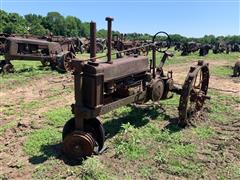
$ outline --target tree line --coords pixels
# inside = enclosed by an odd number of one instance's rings
[[[21,34],[19,35],[27,34],[31,34],[41,36],[47,35],[51,33],[54,35],[66,36],[71,37],[89,37],[90,32],[89,31],[89,22],[83,22],[78,18],[73,16],[69,16],[63,17],[60,13],[56,12],[50,12],[45,16],[34,14],[29,14],[22,16],[17,13],[8,13],[0,9],[0,33],[15,34]],[[189,38],[182,36],[178,34],[171,34],[170,37],[173,42],[188,42],[192,41],[197,42],[204,44],[213,44],[217,42],[222,42],[220,41],[235,43],[240,43],[240,35],[228,36],[219,36],[217,37],[213,35],[206,35],[201,38]],[[152,36],[146,33],[128,33],[123,35],[125,38],[131,40],[151,40]],[[107,38],[107,30],[103,29],[97,30],[97,37],[102,38]],[[120,32],[114,30],[113,34],[117,34],[120,35]]]

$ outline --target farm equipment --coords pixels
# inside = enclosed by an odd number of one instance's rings
[[[38,37],[38,39],[41,39],[46,40],[50,42],[56,42],[60,44],[63,50],[64,51],[68,51],[70,48],[71,45],[74,49],[74,52],[78,52],[83,53],[83,43],[80,38],[76,37],[71,37],[57,36],[53,36],[51,33],[50,35],[42,37]]]
[[[74,48],[71,44],[67,43],[63,43],[63,45],[60,44],[56,42],[49,42],[49,41],[30,38],[12,37],[7,37],[3,46],[3,52],[5,59],[0,62],[0,71],[7,72],[13,72],[14,68],[12,64],[11,63],[12,60],[22,60],[37,61],[41,61],[41,62],[44,66],[50,64],[51,68],[56,68],[62,71],[64,71],[68,70],[68,66],[63,66],[65,65],[64,61],[68,61],[70,59],[68,58],[73,58],[75,53]]]
[[[113,18],[107,17],[106,20],[108,22],[107,55],[107,61],[100,61],[96,55],[96,22],[90,22],[90,58],[87,62],[79,59],[71,59],[70,65],[73,71],[74,79],[75,102],[72,106],[72,110],[74,117],[67,121],[64,126],[62,134],[63,144],[63,151],[68,157],[77,159],[99,153],[103,150],[105,138],[104,128],[100,120],[99,116],[115,109],[132,103],[141,104],[151,101],[155,102],[166,99],[171,98],[173,93],[180,95],[179,108],[179,125],[185,126],[191,123],[191,118],[200,113],[206,99],[211,99],[207,95],[209,80],[209,73],[208,64],[203,61],[198,61],[197,65],[191,67],[183,86],[175,84],[172,78],[172,71],[165,73],[163,70],[163,66],[168,57],[172,54],[160,48],[156,48],[155,40],[162,32],[156,33],[153,37],[152,43],[148,44],[152,51],[152,61],[146,56],[142,56],[137,54],[126,56],[112,60],[111,56],[118,53],[111,53],[112,31],[112,24]],[[157,51],[164,54],[157,67],[156,55]],[[137,47],[120,52],[127,52],[143,47]],[[171,42],[169,37],[165,32],[168,42]]]
[[[5,50],[5,46],[6,38],[9,37],[10,37],[10,35],[5,33],[1,33],[0,36],[0,55],[4,55]]]
[[[233,77],[239,77],[240,75],[240,60],[238,60],[235,64],[233,68]]]
[[[106,45],[105,39],[99,38],[97,38],[96,41],[96,53],[103,53],[106,47],[106,46],[105,43]],[[88,53],[90,53],[90,39],[88,38],[81,38],[82,46],[82,51],[84,51]]]
[[[122,34],[119,36],[118,34],[114,34],[113,36],[112,45],[113,49],[117,50],[118,51],[124,51],[124,54],[127,55],[134,53],[135,54],[142,54],[140,53],[148,54],[149,49],[147,45],[148,43],[147,41],[131,40],[126,40],[125,36]],[[118,55],[117,53],[118,57],[120,57],[122,56],[119,52]],[[135,47],[139,47],[141,46],[143,48],[133,48]],[[133,50],[125,51],[123,50],[129,50],[127,49],[131,49]]]

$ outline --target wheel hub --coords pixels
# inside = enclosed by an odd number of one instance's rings
[[[71,158],[78,159],[88,156],[91,156],[94,150],[95,142],[91,134],[80,131],[75,131],[66,136],[63,142],[63,150],[65,154]]]

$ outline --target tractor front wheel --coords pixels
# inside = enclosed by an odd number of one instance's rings
[[[98,154],[102,149],[104,145],[105,137],[105,132],[102,124],[98,118],[86,119],[84,121],[84,129],[85,130],[81,131],[76,130],[75,125],[75,118],[71,118],[65,125],[63,129],[62,135],[63,143],[63,150],[65,154],[71,158],[76,159],[83,158],[87,156],[91,156],[93,153]],[[77,146],[81,147],[80,149],[76,150],[75,146]],[[82,145],[83,147],[80,146],[81,142],[82,140]],[[84,152],[79,152],[82,151]]]

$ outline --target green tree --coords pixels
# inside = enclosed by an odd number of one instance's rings
[[[49,12],[46,17],[45,19],[44,17],[42,24],[43,22],[43,27],[47,29],[53,33],[53,34],[58,35],[62,35],[62,36],[66,35],[66,28],[67,30],[64,17],[59,13],[57,12]]]
[[[67,16],[65,20],[66,28],[66,34],[67,36],[76,37],[80,34],[79,32],[79,28],[81,25],[81,21],[75,17],[71,16]]]

